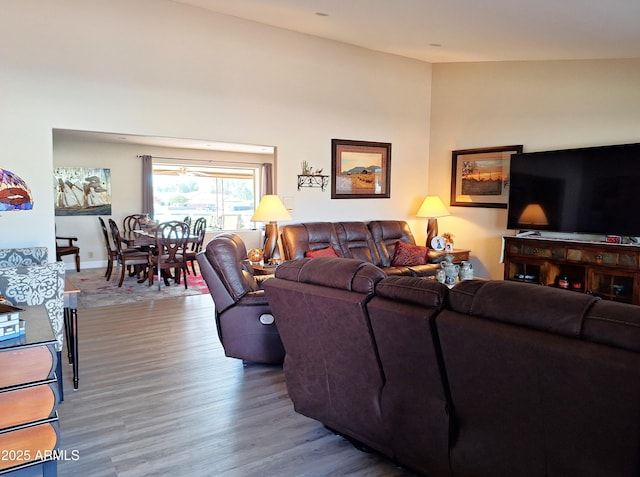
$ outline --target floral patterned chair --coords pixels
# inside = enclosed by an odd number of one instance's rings
[[[60,400],[63,400],[61,356],[64,336],[64,299],[65,271],[63,262],[47,263],[47,247],[34,247],[32,248],[6,249],[0,249],[0,294],[14,306],[31,306],[44,305],[47,310],[57,342],[56,349],[58,355],[57,372],[60,396]]]

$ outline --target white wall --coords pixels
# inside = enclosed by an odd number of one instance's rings
[[[451,150],[522,144],[525,152],[625,143],[640,142],[640,59],[629,60],[475,63],[434,65],[433,72],[429,182],[430,193],[439,194],[447,204],[450,196],[451,164]],[[502,236],[507,233],[506,226],[506,210],[469,207],[450,207],[451,216],[439,220],[440,230],[454,232],[457,247],[471,249],[476,275],[500,279],[503,275],[503,267],[499,262]]]
[[[43,244],[53,249],[54,221],[52,181],[53,162],[52,133],[53,128],[192,138],[278,146],[278,195],[295,197],[294,221],[396,218],[411,220],[418,239],[424,236],[424,224],[413,216],[427,190],[431,65],[214,14],[163,0],[57,0],[0,0],[0,167],[16,172],[28,183],[36,199],[32,212],[6,212],[0,218],[3,231],[0,247]],[[392,142],[391,199],[330,200],[330,191],[315,189],[296,190],[301,160],[330,171],[331,138]],[[100,166],[109,167],[110,157]]]

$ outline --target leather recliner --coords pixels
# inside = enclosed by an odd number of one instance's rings
[[[328,428],[352,441],[356,446],[373,449],[391,457],[391,444],[382,421],[381,396],[385,381],[365,307],[377,283],[385,277],[384,272],[371,264],[348,258],[317,257],[285,262],[276,269],[275,277],[265,281],[264,285],[279,327],[286,351],[284,370],[288,393],[297,412],[322,422]]]
[[[246,259],[247,254],[245,244],[237,234],[223,233],[214,237],[196,257],[203,278],[207,284],[215,306],[215,316],[218,335],[227,356],[250,362],[269,364],[282,364],[284,357],[284,349],[265,294],[258,284]]]

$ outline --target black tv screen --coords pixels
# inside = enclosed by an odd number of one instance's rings
[[[575,233],[632,236],[640,236],[640,144],[619,145],[515,154],[511,157],[510,168],[507,228],[517,230],[531,230]]]

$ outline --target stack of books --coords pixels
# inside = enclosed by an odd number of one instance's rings
[[[25,321],[19,319],[19,313],[22,309],[6,304],[0,303],[0,340],[6,340],[15,338],[25,333]]]

